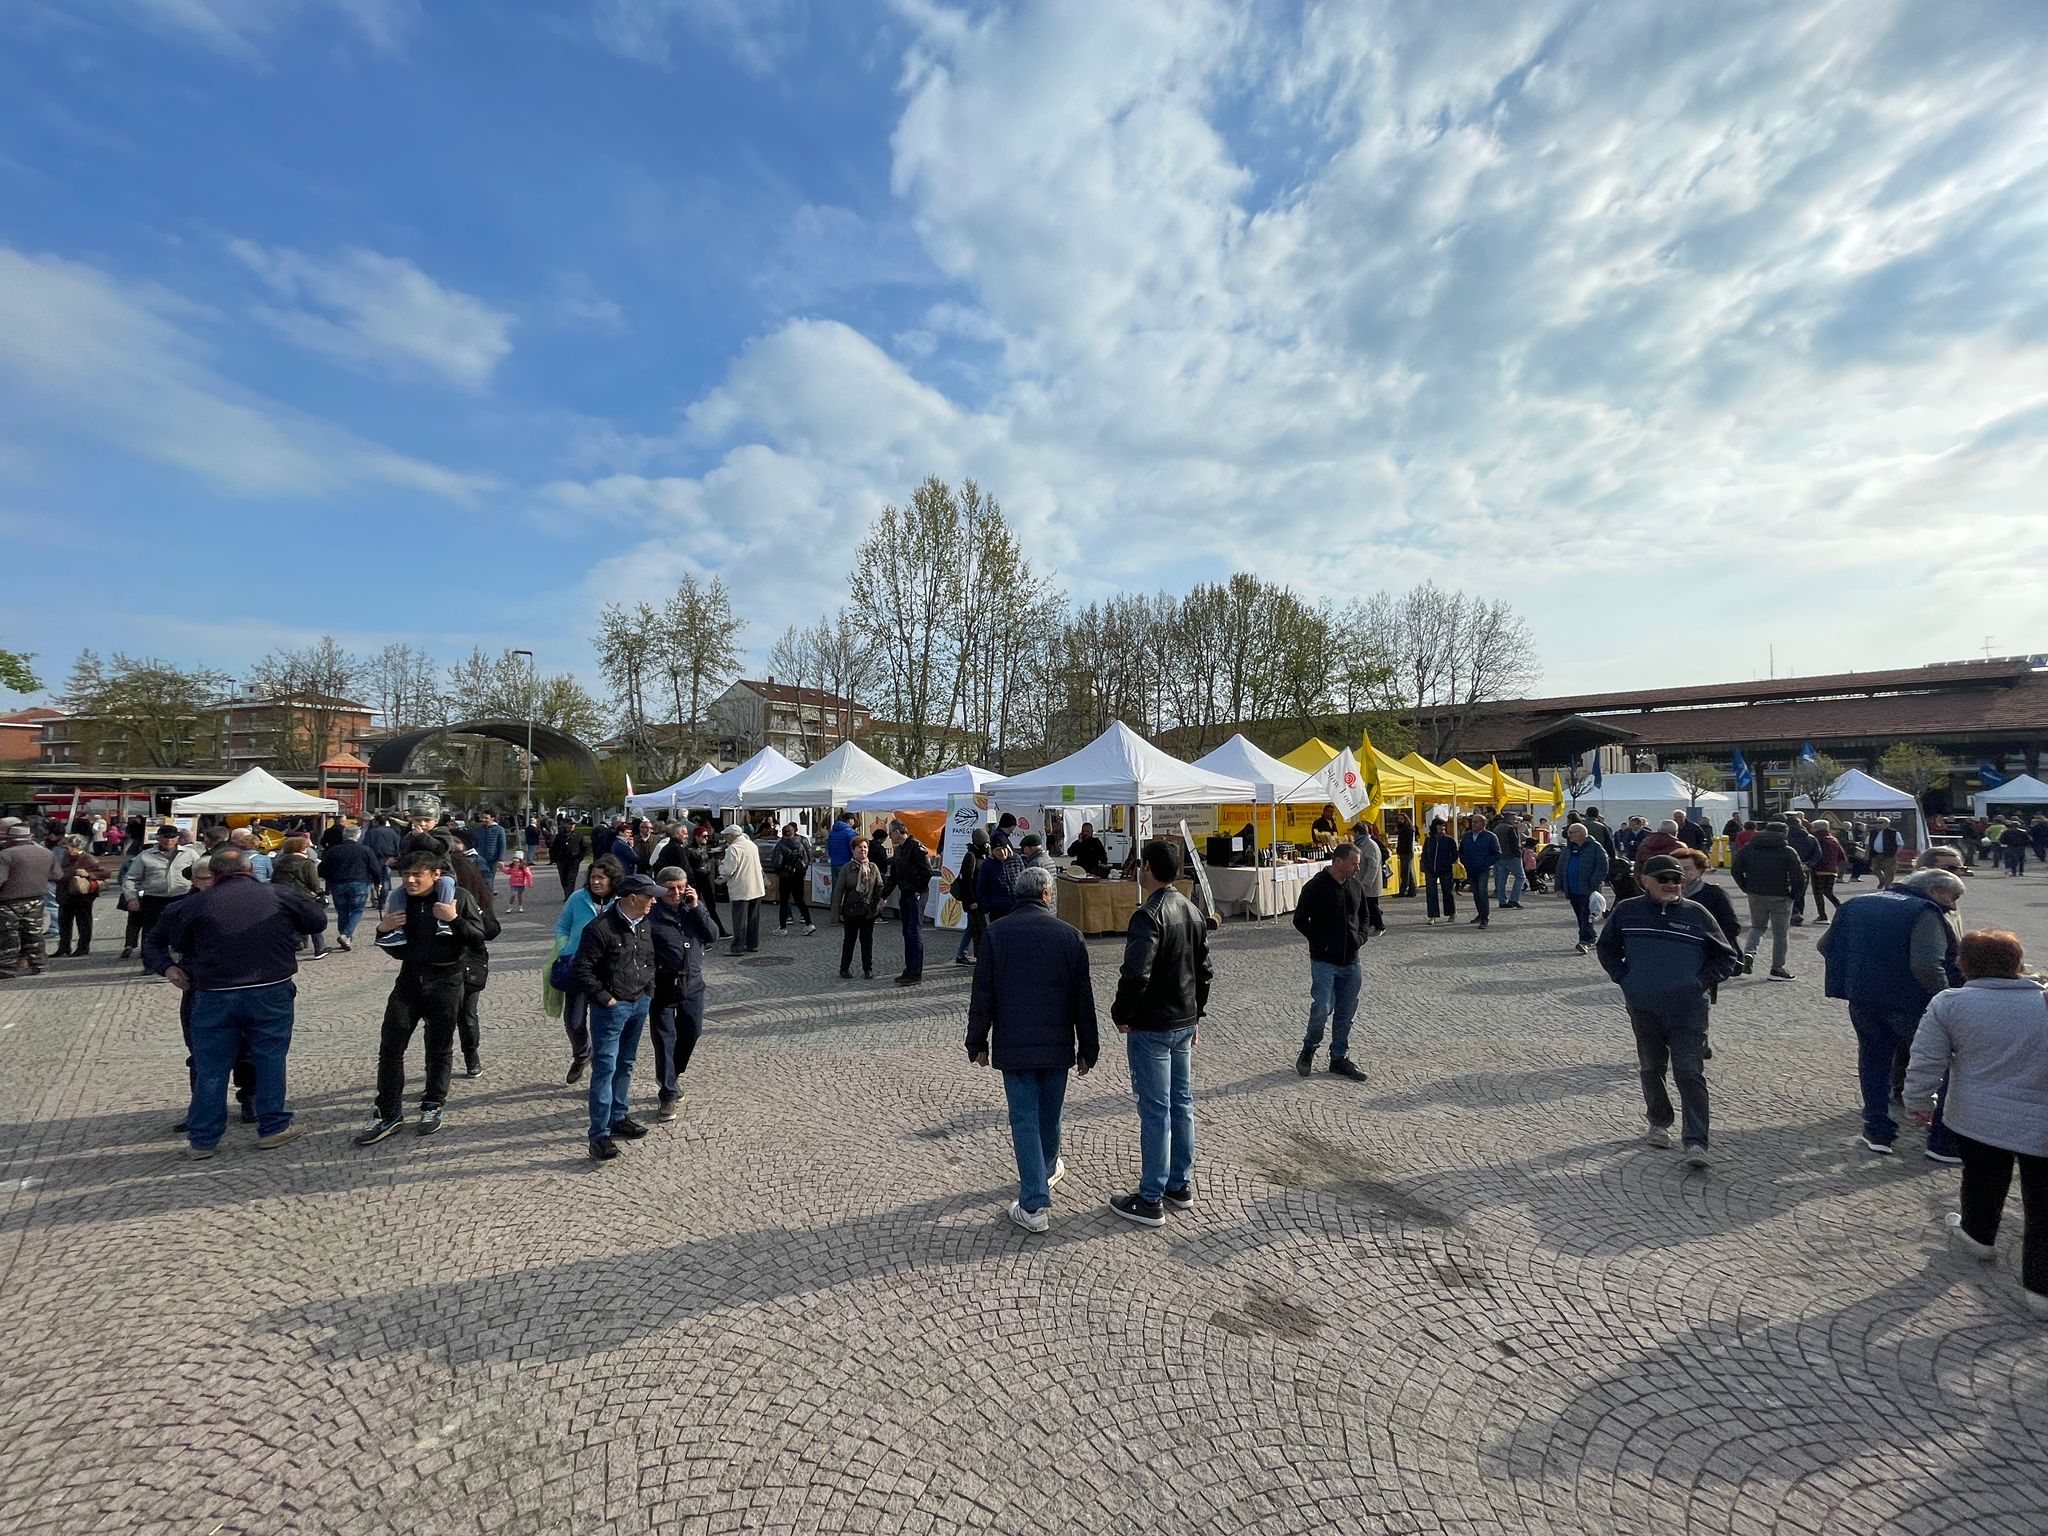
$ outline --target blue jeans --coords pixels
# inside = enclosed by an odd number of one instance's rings
[[[1567,891],[1567,897],[1577,924],[1577,942],[1588,945],[1596,942],[1591,915],[1592,893],[1583,894]]]
[[[1356,960],[1347,966],[1311,959],[1311,1009],[1303,1047],[1303,1053],[1313,1053],[1323,1041],[1325,1022],[1335,1014],[1331,1037],[1331,1059],[1333,1063],[1348,1058],[1350,1036],[1362,984],[1362,964]]]
[[[1019,1205],[1028,1213],[1047,1209],[1051,1203],[1049,1179],[1060,1158],[1061,1118],[1069,1073],[1064,1069],[1006,1070],[1002,1073],[1020,1185]]]
[[[294,1118],[285,1107],[287,1058],[294,1021],[295,982],[287,980],[265,986],[193,994],[191,1031],[194,1077],[186,1131],[193,1148],[215,1147],[226,1129],[226,1090],[238,1057],[246,1056],[253,1070],[253,1107],[257,1116],[259,1135],[268,1136],[288,1128]]]
[[[1519,854],[1508,854],[1494,866],[1493,879],[1496,905],[1503,905],[1518,901],[1525,885],[1525,874]]]
[[[905,892],[899,897],[899,913],[904,949],[904,973],[913,976],[920,976],[924,968],[924,948],[922,930],[922,894],[913,894]]]
[[[367,881],[330,882],[329,891],[335,910],[335,929],[339,936],[351,938],[370,899],[371,887]]]
[[[1126,1037],[1129,1067],[1140,1112],[1142,1173],[1138,1196],[1148,1202],[1159,1202],[1165,1189],[1185,1187],[1192,1172],[1194,1153],[1194,1125],[1191,1084],[1191,1058],[1195,1027],[1189,1026],[1170,1031],[1132,1030]]]
[[[1864,1134],[1869,1140],[1889,1145],[1895,1142],[1900,1128],[1890,1113],[1895,1057],[1909,1049],[1920,1019],[1918,1010],[1889,1010],[1873,1004],[1850,1003],[1850,1017],[1858,1039],[1858,1076],[1863,1102]],[[1946,1096],[1947,1082],[1945,1077],[1938,1093],[1935,1118],[1928,1135],[1928,1149],[1940,1155],[1957,1155],[1957,1139],[1942,1120],[1940,1105]]]
[[[616,1002],[608,1007],[591,1004],[589,1008],[590,1052],[589,1137],[593,1140],[610,1135],[612,1125],[627,1117],[631,1080],[640,1040],[650,1012],[651,997],[644,995],[634,1000]]]

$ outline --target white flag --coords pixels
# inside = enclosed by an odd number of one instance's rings
[[[1370,792],[1363,780],[1354,753],[1347,746],[1323,770],[1322,780],[1326,797],[1336,808],[1344,823],[1348,825],[1364,815],[1370,804]]]

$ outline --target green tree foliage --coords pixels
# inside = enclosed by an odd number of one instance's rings
[[[43,686],[31,666],[35,658],[33,653],[22,653],[0,650],[0,689],[18,693],[34,693]]]
[[[1828,754],[1818,752],[1812,761],[1796,758],[1791,765],[1790,774],[1796,796],[1808,797],[1817,808],[1834,796],[1836,783],[1845,770],[1844,765]]]
[[[1703,793],[1719,791],[1731,771],[1715,760],[1706,758],[1690,758],[1667,763],[1665,767],[1688,791],[1690,806],[1696,808]]]
[[[1909,792],[1919,801],[1935,786],[1948,784],[1952,769],[1947,755],[1925,744],[1900,742],[1886,749],[1878,760],[1878,773],[1884,781]]]

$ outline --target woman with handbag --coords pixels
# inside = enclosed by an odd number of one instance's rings
[[[87,854],[87,838],[74,834],[64,838],[61,868],[58,882],[59,898],[58,903],[60,940],[55,957],[87,956],[92,936],[94,905],[100,890],[97,863]]]
[[[585,927],[610,905],[625,876],[621,861],[607,854],[592,861],[581,888],[565,903],[554,928],[557,942],[543,977],[544,1011],[561,1018],[573,1053],[566,1080],[570,1085],[579,1081],[588,1065],[591,1048],[588,997],[574,986],[573,963]]]

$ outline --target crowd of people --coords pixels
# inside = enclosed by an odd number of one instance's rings
[[[1864,826],[1795,813],[1721,828],[1747,918],[1711,878],[1715,833],[1683,807],[1653,827],[1642,817],[1609,828],[1596,809],[1566,817],[1560,830],[1505,810],[1431,820],[1419,843],[1404,812],[1324,847],[1329,863],[1302,887],[1292,921],[1309,948],[1309,1012],[1295,1070],[1311,1076],[1327,1037],[1329,1075],[1366,1082],[1353,1048],[1366,944],[1386,927],[1381,900],[1423,897],[1429,925],[1454,919],[1461,894],[1480,929],[1535,890],[1566,898],[1579,954],[1591,951],[1619,990],[1636,1046],[1647,1140],[1699,1170],[1712,1167],[1709,1018],[1721,988],[1750,974],[1765,935],[1773,941],[1767,980],[1788,981],[1787,934],[1813,911],[1828,997],[1844,1001],[1856,1042],[1864,1150],[1895,1157],[1904,1117],[1925,1130],[1922,1156],[1961,1169],[1960,1209],[1948,1219],[1953,1246],[1971,1258],[1988,1258],[2015,1174],[2027,1219],[2021,1273],[2029,1307],[2048,1318],[2048,999],[2012,933],[1964,930],[1960,912],[1971,845],[1928,847],[1901,874],[1902,838],[1884,817]],[[517,908],[543,849],[563,887],[542,1000],[567,1035],[569,1085],[588,1077],[588,1156],[607,1163],[650,1130],[633,1112],[633,1077],[643,1033],[655,1053],[654,1120],[674,1120],[704,1023],[705,957],[721,939],[740,957],[757,952],[767,873],[777,876],[779,932],[816,933],[806,890],[814,850],[796,826],[530,821],[512,839],[488,812],[469,824],[424,817],[286,835],[273,854],[251,827],[157,828],[120,865],[125,950],[178,989],[191,1099],[178,1130],[193,1158],[210,1158],[226,1131],[229,1086],[264,1150],[299,1134],[284,1091],[299,963],[326,955],[328,934],[345,951],[366,912],[396,965],[380,1032],[373,1117],[357,1144],[441,1130],[459,1044],[466,1077],[484,1073],[477,1002],[487,983],[501,871]],[[1001,1071],[1019,1180],[1009,1217],[1030,1233],[1049,1229],[1068,1077],[1095,1067],[1102,1048],[1086,943],[1054,914],[1056,883],[1040,842],[1007,819],[972,836],[948,887],[969,914],[953,960],[973,969],[965,1045],[971,1062]],[[1209,996],[1215,911],[1181,893],[1181,848],[1156,840],[1136,850],[1140,900],[1126,935],[1110,1017],[1124,1043],[1139,1125],[1140,1181],[1109,1204],[1123,1220],[1154,1227],[1195,1202],[1192,1055]],[[923,911],[934,860],[900,820],[865,835],[843,814],[828,835],[829,917],[841,926],[840,978],[873,977],[876,919],[897,919],[905,987],[924,979]],[[56,884],[64,952],[86,954],[91,941],[92,837],[0,823],[0,943],[25,943],[25,908]],[[424,1078],[410,1123],[404,1105],[410,1043],[424,1033]],[[1843,901],[1835,887],[1869,875],[1876,888]]]

